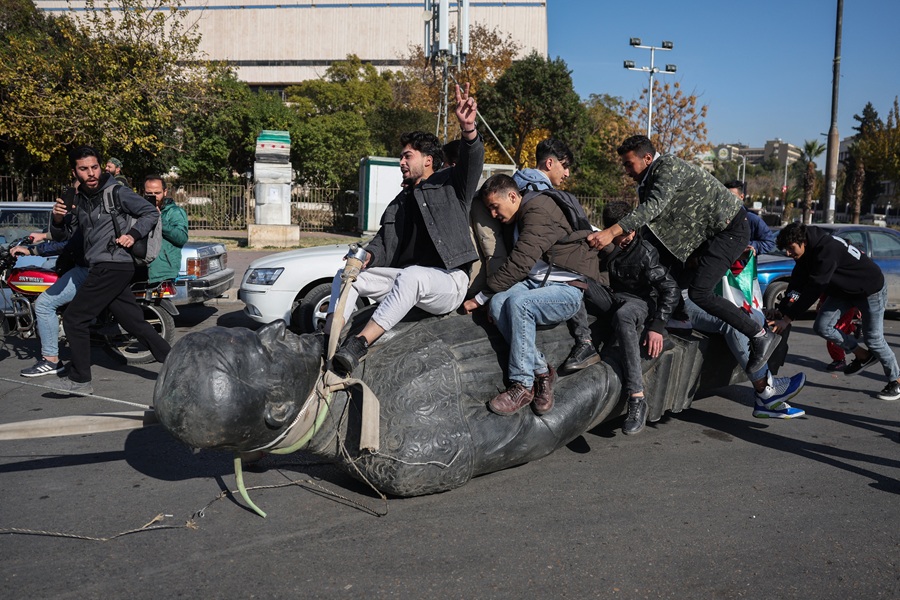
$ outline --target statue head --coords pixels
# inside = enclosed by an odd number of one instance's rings
[[[256,332],[243,328],[214,327],[186,335],[174,345],[161,370],[154,391],[154,408],[161,423],[175,437],[191,447],[240,451],[248,451],[265,446],[280,437],[294,420],[315,385],[324,351],[321,336],[305,335],[299,336],[287,331],[284,321],[276,321],[261,328]]]

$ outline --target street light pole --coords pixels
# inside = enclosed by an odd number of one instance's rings
[[[835,44],[833,67],[833,76],[831,114],[831,125],[829,131],[827,145],[826,174],[826,184],[823,193],[827,208],[825,222],[833,224],[836,204],[836,189],[839,143],[839,138],[837,122],[839,82],[840,72],[843,0],[838,0],[837,5]]]
[[[648,102],[647,121],[647,137],[650,138],[652,129],[653,91],[653,81],[655,73],[675,73],[677,69],[676,65],[668,63],[662,71],[655,66],[655,50],[673,50],[673,43],[670,41],[663,41],[660,47],[641,45],[641,38],[630,38],[629,44],[633,47],[651,50],[651,59],[649,67],[635,67],[634,61],[624,61],[624,68],[629,70],[645,72],[649,74]]]

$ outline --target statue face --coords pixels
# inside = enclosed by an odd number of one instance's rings
[[[311,335],[298,336],[287,331],[284,321],[276,321],[255,332],[246,329],[216,327],[187,335],[174,346],[161,371],[154,392],[154,406],[161,423],[178,439],[195,448],[211,448],[246,451],[264,446],[278,438],[293,421],[315,384],[323,351],[321,339]]]

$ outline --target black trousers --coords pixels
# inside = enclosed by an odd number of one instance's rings
[[[135,267],[129,263],[101,263],[90,267],[88,276],[64,312],[63,323],[72,356],[69,378],[77,382],[91,382],[91,351],[89,325],[107,306],[120,325],[149,348],[155,359],[162,363],[170,351],[170,346],[144,318],[143,311],[136,301],[130,287]]]
[[[749,244],[750,231],[745,209],[742,207],[726,228],[702,244],[692,255],[687,265],[683,265],[663,247],[654,236],[650,237],[660,250],[661,262],[668,265],[682,288],[687,288],[689,298],[698,306],[711,315],[717,317],[749,338],[759,333],[760,327],[748,314],[727,300],[714,294],[714,289],[732,265],[743,253]]]

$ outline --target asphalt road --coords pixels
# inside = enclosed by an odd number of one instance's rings
[[[461,489],[426,497],[386,500],[335,470],[298,455],[264,459],[263,470],[245,474],[247,486],[273,486],[251,492],[269,518],[260,518],[222,491],[235,488],[230,455],[208,452],[193,454],[158,427],[122,432],[0,443],[0,579],[5,598],[718,598],[900,599],[900,404],[873,399],[884,383],[877,367],[854,377],[825,373],[825,343],[811,336],[809,322],[799,322],[784,375],[805,368],[810,382],[796,401],[809,415],[789,422],[752,419],[748,384],[729,387],[627,439],[620,433],[621,419],[599,426],[547,459],[475,479]],[[17,375],[34,358],[36,343],[12,341],[0,349],[0,423],[133,408],[115,401],[149,404],[158,366],[122,367],[94,348],[94,390],[106,399],[61,397]],[[238,304],[221,301],[211,306],[185,309],[177,321],[180,336],[194,327],[249,325]],[[144,526],[159,515],[166,529],[142,531],[103,542],[62,536],[106,538]],[[890,344],[900,348],[900,321],[885,323]]]

